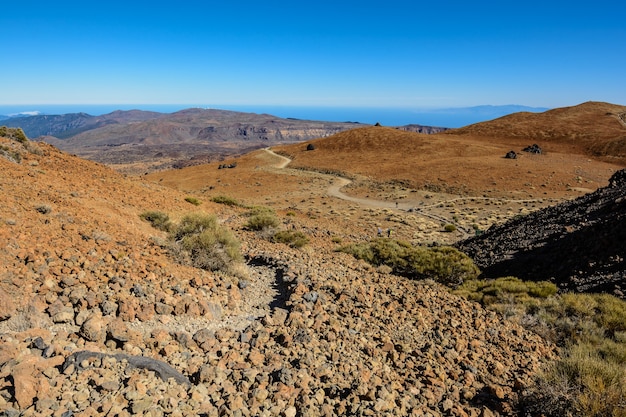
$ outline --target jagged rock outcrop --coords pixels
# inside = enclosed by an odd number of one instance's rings
[[[612,176],[608,186],[576,199],[514,219],[502,225],[491,228],[483,234],[461,242],[456,246],[471,257],[482,270],[482,276],[492,278],[509,275],[531,280],[549,280],[556,283],[562,290],[613,293],[623,298],[626,294],[626,190],[626,170],[619,170]]]

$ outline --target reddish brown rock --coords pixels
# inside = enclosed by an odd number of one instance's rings
[[[9,319],[15,312],[16,307],[10,295],[0,288],[0,321]]]

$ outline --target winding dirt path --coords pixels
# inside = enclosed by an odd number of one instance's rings
[[[354,197],[346,194],[341,191],[342,188],[350,184],[352,181],[348,179],[334,175],[318,173],[320,176],[333,178],[333,184],[329,186],[326,192],[329,196],[337,198],[357,204],[363,207],[378,208],[395,210],[409,212],[438,221],[446,223],[452,223],[451,220],[441,216],[425,212],[420,208],[416,208],[414,204],[410,203],[394,202],[364,198]],[[277,154],[267,147],[263,150],[282,161],[273,166],[276,168],[285,169],[292,160],[284,156]],[[458,230],[468,237],[472,235],[470,231],[458,225]],[[461,197],[454,200],[461,200]]]

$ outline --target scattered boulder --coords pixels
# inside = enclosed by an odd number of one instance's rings
[[[528,146],[523,149],[524,152],[536,154],[542,154],[542,149],[539,145],[535,144]]]
[[[233,163],[229,164],[220,164],[218,167],[218,169],[229,169],[236,168],[237,164],[238,163]]]
[[[315,150],[315,145],[314,145],[310,143],[310,144],[307,145],[306,150],[309,151]]]
[[[517,157],[517,153],[514,151],[512,150],[508,152],[507,153],[505,156],[506,159],[516,159]]]

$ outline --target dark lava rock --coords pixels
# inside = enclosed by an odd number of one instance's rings
[[[460,242],[455,246],[473,259],[482,271],[482,278],[495,278],[505,276],[514,276],[527,280],[548,280],[554,282],[563,290],[586,292],[601,292],[612,293],[623,298],[626,293],[626,210],[626,170],[621,170],[612,175],[608,186],[573,200],[514,219],[502,225],[492,227],[484,233]]]
[[[535,144],[528,146],[522,150],[525,152],[537,154],[541,154],[542,152],[542,150],[540,146],[536,144]]]

